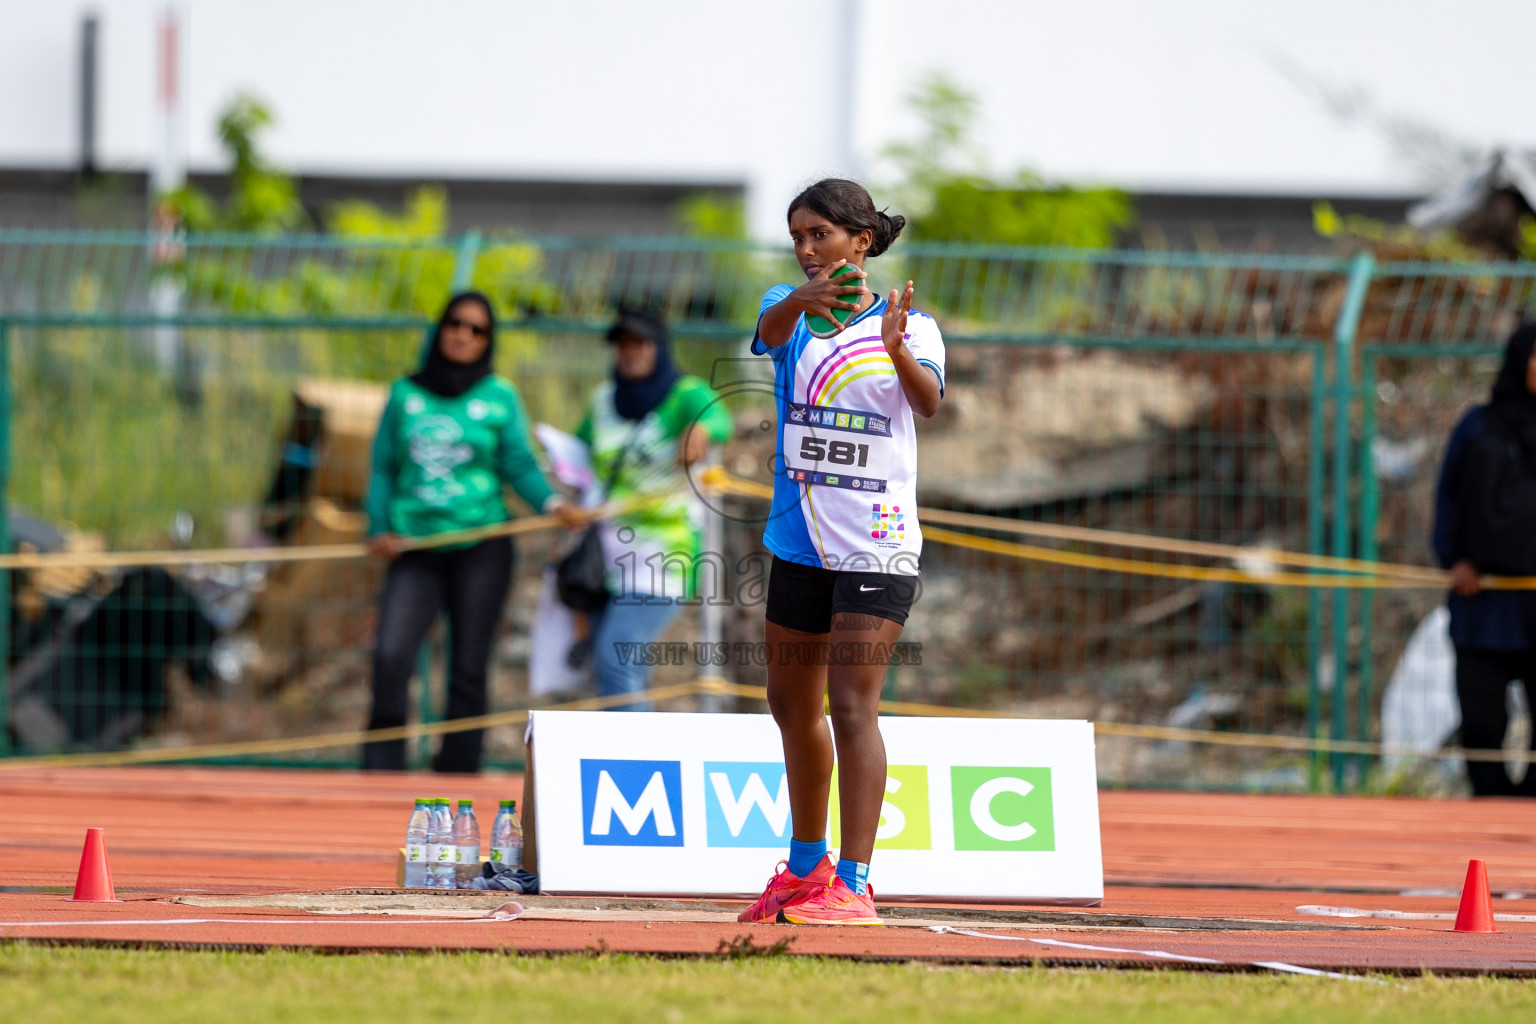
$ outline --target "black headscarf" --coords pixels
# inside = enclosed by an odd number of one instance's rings
[[[659,316],[640,310],[621,310],[618,319],[606,335],[608,342],[616,342],[624,333],[653,341],[656,352],[655,365],[647,377],[637,380],[629,380],[620,375],[616,364],[614,370],[615,392],[615,407],[621,417],[638,422],[663,402],[682,374],[671,361],[669,346],[670,339],[665,323]]]
[[[482,379],[492,373],[496,324],[494,312],[489,299],[479,291],[464,291],[451,297],[437,323],[430,333],[427,350],[421,369],[410,378],[417,385],[442,397],[453,398],[462,395]],[[471,301],[482,306],[487,316],[490,332],[486,347],[479,358],[473,363],[459,363],[448,358],[441,350],[441,334],[446,321],[457,305]]]
[[[1536,321],[1522,325],[1511,336],[1507,344],[1503,363],[1494,384],[1488,406],[1488,412],[1496,428],[1517,439],[1529,458],[1536,450],[1536,399],[1528,385],[1528,368],[1536,342]]]

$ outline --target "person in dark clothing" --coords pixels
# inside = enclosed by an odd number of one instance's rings
[[[390,562],[381,596],[373,671],[373,700],[369,730],[405,725],[407,714],[407,690],[421,642],[439,611],[447,610],[451,651],[447,720],[486,714],[488,661],[514,569],[514,550],[510,537],[412,551],[409,540],[440,533],[495,525],[510,519],[503,491],[508,485],[535,510],[555,513],[569,527],[581,523],[581,514],[553,491],[535,461],[521,398],[512,383],[492,373],[495,325],[491,302],[475,291],[453,296],[431,335],[422,369],[394,383],[374,441],[368,505],[370,551]],[[477,772],[483,744],[480,730],[447,734],[432,767],[439,772]],[[405,740],[367,743],[363,766],[368,769],[405,770]]]
[[[1536,591],[1483,589],[1483,575],[1531,575],[1524,561],[1536,531],[1536,323],[1522,325],[1511,337],[1489,403],[1471,408],[1456,426],[1448,442],[1437,491],[1433,546],[1442,566],[1451,570],[1452,591],[1448,598],[1451,637],[1456,653],[1456,683],[1462,718],[1461,741],[1465,749],[1497,749],[1503,745],[1508,723],[1506,695],[1510,682],[1518,680],[1525,688],[1528,707],[1536,690]],[[1475,796],[1536,796],[1536,765],[1531,765],[1520,783],[1513,783],[1502,761],[1468,762],[1468,773]]]

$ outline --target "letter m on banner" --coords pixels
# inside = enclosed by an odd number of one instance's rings
[[[585,845],[683,846],[681,766],[679,761],[581,759],[581,774],[584,841]]]

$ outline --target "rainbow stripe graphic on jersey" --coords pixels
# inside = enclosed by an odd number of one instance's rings
[[[838,346],[824,358],[812,373],[806,387],[811,404],[830,404],[853,381],[872,376],[895,376],[896,370],[880,338],[863,339]]]

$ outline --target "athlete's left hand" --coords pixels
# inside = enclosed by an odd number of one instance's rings
[[[914,291],[913,282],[909,280],[899,298],[896,289],[891,291],[887,299],[887,306],[882,316],[882,339],[886,352],[893,356],[902,346],[906,337],[906,328]]]

